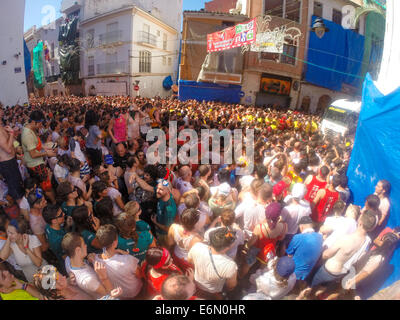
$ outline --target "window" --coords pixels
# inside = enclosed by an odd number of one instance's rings
[[[300,0],[286,0],[285,7],[285,18],[296,22],[300,22],[300,4],[301,4]]]
[[[92,76],[95,75],[95,71],[94,58],[93,56],[89,57],[88,58],[88,76]]]
[[[157,30],[157,37],[160,37],[161,35],[161,34],[160,30]]]
[[[163,36],[163,50],[167,50],[167,34],[164,33]]]
[[[171,66],[172,64],[172,59],[170,56],[168,59],[168,65]]]
[[[293,45],[293,41],[286,39],[289,44],[284,44],[283,49],[283,54],[281,54],[280,62],[283,63],[288,64],[295,65],[295,59],[297,51],[297,50],[296,46]]]
[[[53,42],[51,45],[51,58],[53,58],[54,60],[55,54],[55,47]]]
[[[265,0],[265,9],[264,14],[267,15],[279,17],[288,19],[296,22],[300,22],[300,12],[301,0]]]
[[[139,73],[151,73],[151,52],[147,51],[140,51],[139,56]]]
[[[332,21],[335,23],[341,25],[342,23],[342,12],[338,10],[334,9],[333,8]]]
[[[322,18],[323,14],[323,7],[322,3],[316,2],[314,0],[314,8],[313,13],[314,15]]]
[[[147,33],[150,33],[150,25],[144,24],[143,25],[143,31]]]
[[[283,14],[284,0],[265,0],[265,10],[264,14],[274,16],[283,17]]]
[[[55,74],[55,67],[53,64],[51,67],[51,75],[54,76]]]
[[[94,48],[94,34],[95,30],[93,29],[89,30],[88,31],[86,37],[87,43],[87,47],[90,48]]]
[[[167,62],[167,58],[165,56],[162,57],[163,59],[162,58],[163,62],[164,67],[165,66]]]

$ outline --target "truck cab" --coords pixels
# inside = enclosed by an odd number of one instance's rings
[[[361,107],[361,101],[352,101],[345,99],[341,99],[335,101],[326,109],[322,119],[321,130],[324,135],[333,136],[349,134],[355,134],[356,129],[359,115]]]

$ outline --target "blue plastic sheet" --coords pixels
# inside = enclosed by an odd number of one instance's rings
[[[25,39],[24,42],[24,55],[25,71],[26,79],[28,79],[30,73],[32,68],[31,61],[31,55],[28,48]]]
[[[192,99],[195,99],[199,101],[217,101],[236,104],[240,103],[240,95],[242,86],[238,85],[222,84],[217,84],[202,82],[189,81],[179,80],[179,100],[184,101]]]
[[[343,83],[358,87],[361,85],[361,80],[358,76],[361,74],[365,37],[350,30],[346,30],[340,25],[328,20],[322,19],[329,30],[320,40],[314,32],[310,32],[310,39],[307,60],[309,63],[306,67],[306,80],[311,83],[333,90],[340,91]],[[312,16],[312,25],[317,16]],[[340,72],[332,71],[335,70]]]
[[[166,90],[171,90],[171,88],[173,84],[172,77],[170,76],[168,76],[164,79],[163,84],[163,88]]]
[[[368,195],[374,193],[377,182],[383,179],[388,180],[392,187],[390,198],[391,202],[390,215],[387,226],[391,227],[400,226],[400,176],[399,172],[400,164],[400,88],[385,97],[376,87],[368,73],[364,82],[362,107],[357,128],[354,146],[348,170],[349,185],[354,194],[354,203],[363,206]],[[377,290],[388,286],[400,279],[400,248],[397,248],[390,262],[385,271],[385,276],[376,277],[374,286]],[[368,292],[364,292],[364,298],[371,296],[374,292],[368,287]]]

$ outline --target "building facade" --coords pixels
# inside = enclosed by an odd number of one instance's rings
[[[176,80],[179,51],[179,32],[175,29],[138,7],[132,6],[117,9],[103,13],[99,12],[95,16],[86,7],[80,25],[80,33],[83,38],[81,60],[81,77],[83,81],[85,95],[135,95],[133,88],[139,80],[140,96],[151,96],[158,95],[162,97],[171,94],[163,88],[163,81],[168,75]]]
[[[0,13],[0,27],[2,31],[0,34],[0,40],[2,44],[0,51],[0,102],[5,106],[12,106],[17,104],[22,105],[28,102],[28,98],[26,86],[24,55],[23,33],[25,0],[6,0],[2,2],[2,9]]]

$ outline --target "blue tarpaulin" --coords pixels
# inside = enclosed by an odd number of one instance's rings
[[[188,100],[195,99],[199,101],[217,101],[237,104],[241,102],[240,101],[241,85],[221,84],[217,84],[211,83],[179,80],[179,100],[184,101]]]
[[[324,23],[330,30],[320,40],[314,32],[310,32],[310,38],[307,59],[306,81],[332,90],[341,91],[343,82],[344,83],[357,87],[361,86],[361,80],[359,77],[361,73],[364,48],[365,37],[353,31],[344,29],[342,26],[331,21],[323,19]],[[312,22],[313,24],[317,17],[313,15]]]
[[[24,57],[25,69],[26,79],[28,79],[30,73],[32,68],[31,61],[31,55],[28,48],[25,39],[24,42]]]
[[[399,172],[400,164],[400,88],[385,97],[376,87],[368,73],[364,82],[362,106],[357,128],[354,146],[348,170],[349,185],[354,194],[355,204],[363,206],[368,195],[374,193],[374,188],[378,181],[384,179],[389,181],[392,187],[390,199],[391,203],[390,214],[387,226],[392,228],[400,225],[400,176]],[[372,287],[368,288],[368,292],[364,292],[364,298],[367,298],[381,288],[385,288],[400,279],[400,250],[398,246],[387,268],[379,276],[374,277]]]

